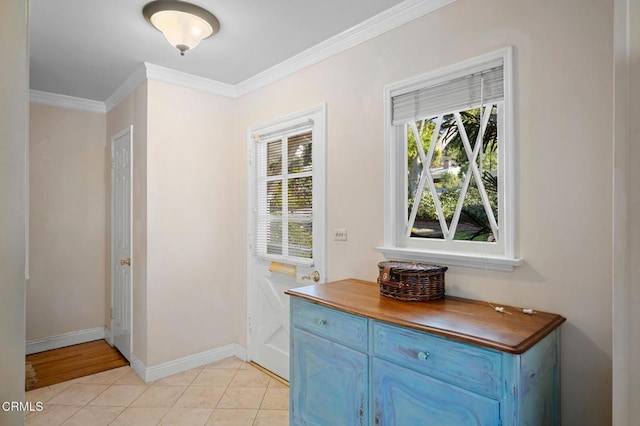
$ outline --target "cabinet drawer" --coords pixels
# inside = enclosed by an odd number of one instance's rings
[[[330,340],[353,348],[361,351],[366,352],[367,348],[367,319],[363,317],[352,315],[308,302],[294,299],[292,305],[292,322],[294,327],[306,330],[312,333]]]
[[[401,328],[384,323],[374,322],[373,329],[374,349],[374,355],[449,383],[493,397],[498,397],[501,372],[501,358],[500,353],[474,346],[448,340],[419,331]]]

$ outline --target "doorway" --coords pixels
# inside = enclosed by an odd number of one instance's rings
[[[249,129],[248,147],[249,157],[249,193],[248,318],[248,352],[250,360],[288,380],[289,376],[289,299],[284,293],[287,289],[325,282],[326,271],[326,105],[323,104]]]
[[[112,343],[122,354],[127,360],[131,361],[132,341],[132,261],[131,256],[132,220],[132,140],[133,126],[129,126],[111,138],[111,274],[111,325]]]

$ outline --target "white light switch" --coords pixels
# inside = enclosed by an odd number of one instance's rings
[[[347,241],[347,230],[345,229],[334,229],[334,240],[337,241]]]

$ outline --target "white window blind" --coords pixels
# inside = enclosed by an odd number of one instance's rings
[[[258,142],[271,140],[284,137],[284,136],[302,132],[309,130],[313,125],[313,120],[307,119],[302,121],[295,123],[285,127],[276,127],[270,130],[263,131],[257,134],[252,135],[254,139]]]
[[[301,265],[309,265],[313,263],[313,221],[312,122],[265,134],[257,135],[256,156],[256,211],[254,237],[254,254],[259,257],[285,261]]]
[[[497,66],[494,62],[489,68],[483,69],[464,75],[406,92],[392,97],[392,124],[395,125],[457,111],[478,107],[482,101],[483,104],[499,102],[504,99],[504,71],[502,61]]]

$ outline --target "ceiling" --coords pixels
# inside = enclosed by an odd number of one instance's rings
[[[235,85],[325,40],[350,28],[401,2],[397,0],[198,0],[190,1],[216,14],[221,24],[220,32],[181,57],[178,51],[167,42],[163,35],[146,22],[141,12],[148,0],[30,0],[30,89],[103,102],[144,62]]]

